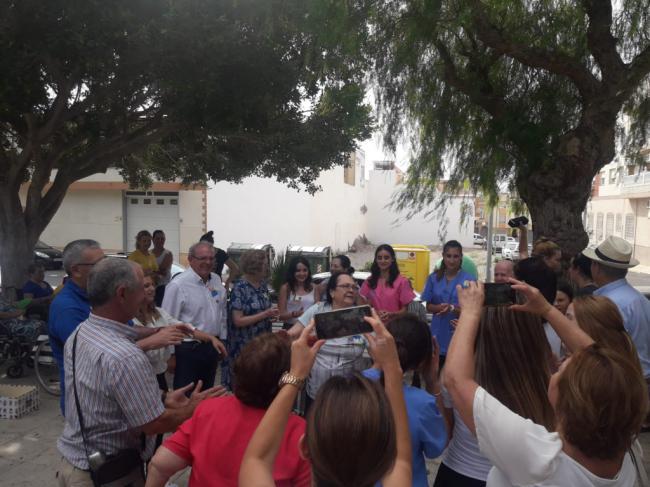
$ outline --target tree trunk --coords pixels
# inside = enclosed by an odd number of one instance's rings
[[[553,171],[538,171],[528,176],[525,181],[519,181],[518,188],[521,196],[529,209],[533,225],[534,240],[544,236],[557,243],[562,249],[564,261],[587,247],[589,240],[588,236],[584,228],[582,215],[591,192],[591,184],[592,178],[585,174],[580,178],[564,178],[559,170]]]
[[[45,227],[34,221],[28,228],[20,200],[18,191],[9,184],[0,184],[0,264],[3,293],[11,299],[15,299],[15,291],[21,289],[27,279],[27,267],[33,262],[34,256],[33,251],[38,238]]]

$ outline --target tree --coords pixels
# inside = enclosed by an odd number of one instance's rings
[[[378,97],[387,145],[393,149],[407,127],[412,132],[414,155],[403,191],[394,204],[417,211],[437,198],[436,184],[447,172],[451,176],[446,188],[453,193],[465,184],[494,198],[500,182],[507,181],[529,208],[536,234],[554,238],[569,254],[582,249],[589,243],[580,217],[589,198],[593,177],[614,158],[623,112],[632,122],[620,147],[632,153],[644,143],[650,117],[648,93],[650,65],[650,3],[646,0],[621,0],[616,10],[606,0],[444,0],[385,1],[375,2],[372,18],[373,42]]]
[[[55,214],[72,182],[115,166],[132,185],[145,186],[154,178],[192,183],[219,180],[238,181],[249,175],[277,176],[278,180],[315,191],[314,181],[320,171],[345,162],[356,141],[368,137],[371,123],[368,107],[364,105],[363,64],[348,59],[353,50],[331,45],[332,37],[321,28],[325,20],[336,14],[340,6],[309,0],[118,0],[108,3],[98,0],[75,2],[68,0],[3,0],[0,6],[0,197],[0,261],[4,287],[21,285],[37,239]],[[25,200],[20,200],[20,187],[28,183]]]

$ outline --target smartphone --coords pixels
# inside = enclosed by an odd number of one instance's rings
[[[371,308],[367,305],[325,312],[314,315],[316,334],[319,339],[330,339],[373,332],[372,326],[364,320],[364,317],[371,316]]]
[[[485,298],[484,305],[487,306],[504,306],[511,305],[516,303],[516,291],[512,289],[511,285],[507,283],[484,283]]]

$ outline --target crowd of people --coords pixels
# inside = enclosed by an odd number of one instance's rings
[[[377,246],[368,279],[356,280],[349,257],[340,254],[332,260],[330,278],[314,283],[309,261],[301,256],[291,260],[275,306],[268,289],[269,263],[264,250],[250,250],[236,263],[225,251],[215,248],[212,231],[188,249],[188,269],[171,278],[172,253],[164,248],[165,232],[138,232],[135,251],[126,259],[108,258],[95,240],[77,240],[64,247],[63,265],[69,278],[56,294],[43,280],[42,269],[33,266],[24,292],[41,307],[61,376],[64,429],[57,445],[62,457],[56,473],[59,486],[124,485],[166,486],[177,472],[191,465],[190,486],[429,486],[426,459],[442,458],[433,485],[441,487],[533,485],[538,486],[643,486],[645,475],[637,435],[648,422],[650,379],[650,302],[626,281],[627,270],[637,264],[627,241],[613,236],[571,258],[565,272],[560,246],[544,238],[536,241],[529,256],[522,226],[519,262],[498,261],[494,270],[494,282],[509,286],[518,293],[515,304],[486,307],[484,284],[463,267],[463,246],[455,240],[444,243],[441,262],[417,291],[400,271],[394,249],[388,243]],[[313,331],[319,314],[369,305],[373,313],[364,319],[374,332],[320,340]],[[409,311],[417,292],[430,317],[430,323]],[[43,333],[43,321],[22,320],[27,333]],[[0,322],[19,318],[18,310],[0,309]]]

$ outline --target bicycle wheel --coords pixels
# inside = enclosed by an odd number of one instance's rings
[[[61,396],[59,369],[55,359],[53,358],[49,341],[44,341],[39,343],[34,356],[34,365],[36,378],[43,389],[48,393],[57,396]]]

